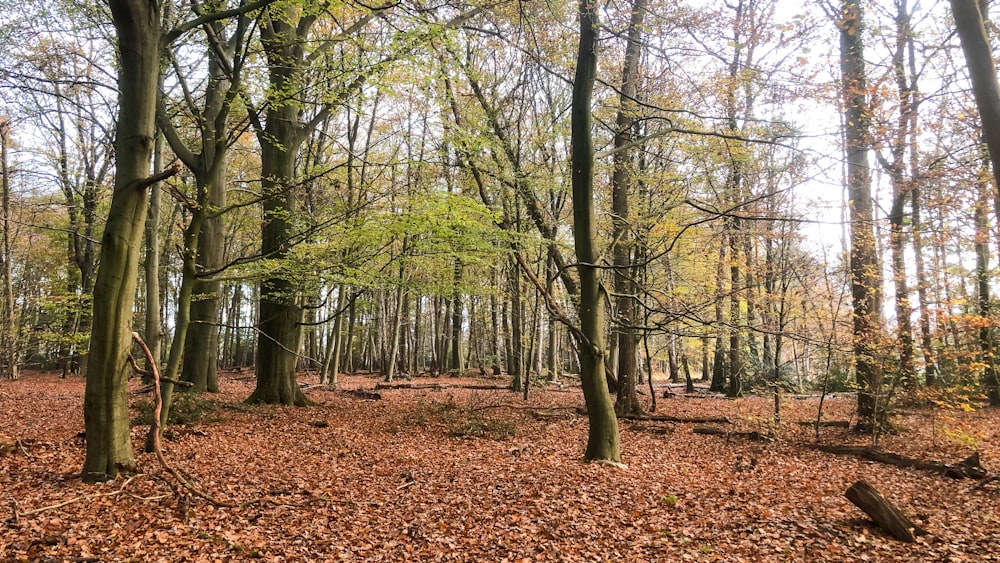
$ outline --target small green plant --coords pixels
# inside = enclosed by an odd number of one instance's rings
[[[713,551],[713,547],[710,545],[705,545],[700,548],[700,553],[705,554],[711,554]]]
[[[217,408],[217,404],[195,393],[175,393],[168,414],[167,425],[189,425],[201,422],[211,422],[215,420],[214,412]],[[152,401],[143,401],[136,404],[137,413],[131,423],[135,426],[142,426],[151,424],[155,405]]]
[[[673,508],[678,504],[679,498],[675,495],[663,495],[660,497],[660,501],[669,507]]]

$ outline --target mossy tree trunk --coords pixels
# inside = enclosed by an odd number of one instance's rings
[[[595,243],[596,235],[596,222],[594,204],[594,152],[591,108],[593,88],[597,70],[598,19],[596,3],[591,0],[581,0],[579,9],[580,23],[579,49],[573,89],[571,116],[571,158],[574,213],[574,238],[580,276],[579,313],[582,338],[579,344],[581,381],[589,418],[589,433],[585,460],[620,463],[621,458],[618,425],[605,377],[604,355],[605,305],[605,294],[600,282],[600,270],[597,266],[598,254]]]
[[[620,103],[616,120],[616,130],[613,142],[615,151],[612,181],[614,283],[616,292],[618,356],[618,394],[615,406],[616,413],[620,415],[638,415],[644,413],[637,397],[638,365],[637,361],[636,300],[637,289],[633,281],[636,277],[632,263],[634,245],[629,217],[629,193],[636,182],[636,171],[633,162],[631,146],[636,119],[639,70],[643,21],[646,10],[646,0],[633,0],[621,82]]]
[[[87,482],[103,481],[124,473],[135,472],[136,466],[130,436],[126,386],[130,368],[127,360],[130,352],[132,312],[138,275],[138,265],[148,202],[149,170],[153,147],[154,123],[160,58],[160,3],[152,0],[108,0],[117,33],[120,65],[118,83],[120,105],[115,144],[117,162],[115,185],[101,247],[100,267],[95,280],[93,319],[84,406],[86,434],[86,456],[81,476]]]
[[[293,222],[298,206],[295,184],[295,165],[300,146],[305,139],[304,128],[299,124],[299,104],[283,97],[301,87],[305,62],[305,37],[316,17],[297,15],[295,7],[269,7],[260,17],[260,35],[268,65],[270,99],[266,112],[266,124],[258,136],[261,148],[263,204],[262,257],[280,262],[289,253],[293,231]],[[257,386],[246,402],[293,405],[304,405],[308,402],[297,385],[295,374],[301,338],[301,307],[297,300],[297,288],[288,274],[278,267],[260,283],[259,338],[256,359]]]

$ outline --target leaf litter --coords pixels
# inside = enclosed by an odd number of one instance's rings
[[[366,400],[320,386],[307,391],[315,407],[241,406],[254,384],[244,376],[221,374],[222,393],[207,396],[213,414],[190,427],[177,427],[164,445],[166,457],[201,489],[236,506],[216,507],[175,488],[152,455],[140,451],[146,427],[132,428],[137,458],[145,473],[99,485],[84,485],[77,476],[83,461],[83,380],[30,372],[15,382],[0,382],[0,561],[227,561],[255,559],[293,561],[1000,561],[1000,491],[995,484],[972,491],[969,481],[811,450],[814,430],[796,422],[815,419],[817,398],[786,398],[782,402],[782,424],[771,423],[772,397],[660,399],[657,414],[685,417],[729,417],[731,435],[694,435],[691,424],[648,421],[621,421],[624,468],[582,463],[588,422],[574,410],[584,404],[579,389],[532,389],[527,403],[511,392],[460,387],[480,380],[442,377],[440,387],[381,389],[382,401]],[[881,437],[881,448],[905,455],[955,463],[978,450],[987,469],[1000,467],[1000,411],[957,412],[916,409],[894,419],[901,432]],[[843,497],[845,489],[865,478],[931,534],[909,545],[893,540]],[[849,419],[854,408],[852,397],[826,399],[824,419]],[[865,440],[839,428],[822,428],[822,442],[863,444]],[[375,377],[341,376],[341,389],[375,388]],[[736,432],[775,435],[775,442],[748,441]],[[150,396],[131,393],[133,407]]]

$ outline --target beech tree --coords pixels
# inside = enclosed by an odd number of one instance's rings
[[[994,190],[1000,190],[1000,124],[1000,86],[997,81],[997,74],[988,35],[984,26],[983,3],[973,0],[951,0],[952,13],[965,56],[982,127],[982,132],[989,154],[993,172]],[[984,353],[991,367],[985,372],[984,380],[990,405],[1000,407],[1000,376],[994,366],[992,337],[987,334],[991,329],[985,328],[982,336],[986,349]],[[981,314],[988,316],[988,285],[979,284],[985,293],[986,306],[981,308]],[[1000,197],[994,197],[994,211],[1000,221]]]
[[[841,92],[844,110],[845,148],[847,163],[846,177],[850,218],[850,269],[853,307],[853,346],[856,378],[858,387],[858,422],[855,430],[862,432],[873,432],[881,425],[884,414],[879,398],[882,382],[882,370],[878,359],[881,330],[881,266],[877,256],[868,154],[871,145],[869,128],[870,112],[867,96],[867,80],[865,75],[863,10],[860,0],[843,0],[835,17],[840,37]]]
[[[95,282],[93,323],[84,409],[87,439],[87,452],[82,473],[85,482],[103,481],[135,470],[135,460],[129,432],[126,385],[131,367],[128,361],[131,347],[132,313],[138,277],[138,263],[148,206],[150,185],[179,172],[173,167],[150,177],[150,164],[153,151],[161,50],[187,30],[207,22],[231,16],[267,4],[267,0],[228,11],[216,12],[190,20],[165,33],[161,26],[161,3],[155,0],[108,0],[118,41],[119,69],[118,81],[119,103],[115,145],[116,167],[115,184],[100,251],[100,265]]]
[[[593,88],[597,73],[597,49],[599,27],[596,4],[593,0],[581,0],[579,7],[579,45],[576,71],[574,76],[571,115],[571,152],[573,199],[573,230],[579,274],[579,298],[580,342],[578,342],[582,385],[589,416],[589,435],[585,459],[619,463],[621,459],[618,425],[604,375],[605,293],[601,286],[596,245],[596,231],[594,189],[594,150],[591,108]]]
[[[84,406],[87,450],[82,475],[85,482],[103,481],[135,470],[135,460],[130,436],[126,388],[130,367],[127,360],[130,352],[132,311],[138,275],[138,262],[148,203],[149,187],[154,181],[148,174],[152,154],[161,42],[160,3],[155,0],[109,0],[118,40],[119,68],[119,112],[115,143],[116,165],[115,185],[100,252],[100,267],[95,280],[93,322]]]

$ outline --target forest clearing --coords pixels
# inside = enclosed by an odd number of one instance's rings
[[[165,433],[165,459],[202,491],[227,506],[216,506],[179,486],[151,454],[137,454],[142,473],[94,486],[80,482],[83,379],[32,372],[0,384],[0,500],[0,561],[224,561],[228,560],[359,561],[983,561],[1000,560],[1000,488],[995,482],[971,491],[976,482],[813,450],[814,429],[797,423],[816,418],[818,397],[782,398],[782,423],[772,424],[772,397],[730,399],[702,394],[659,399],[656,414],[692,418],[727,417],[732,424],[714,424],[732,435],[695,435],[692,423],[622,420],[623,468],[582,461],[588,421],[575,410],[584,403],[578,386],[531,388],[527,402],[511,391],[482,389],[504,379],[416,378],[405,387],[379,389],[380,401],[355,397],[344,390],[375,388],[377,377],[341,376],[341,390],[306,385],[312,408],[241,404],[253,389],[252,373],[221,373],[221,392],[196,409],[174,409],[200,415],[199,422],[169,426]],[[881,448],[903,455],[954,463],[978,450],[985,466],[995,472],[1000,456],[1000,413],[995,409],[966,411],[910,409],[892,418],[900,432],[881,437]],[[869,481],[928,533],[909,544],[890,538],[844,497],[844,491],[860,478]],[[852,396],[836,396],[825,400],[823,420],[849,420],[856,406]],[[862,443],[866,440],[842,428],[823,427],[819,436],[824,444]],[[132,416],[138,416],[137,404],[151,401],[136,378],[129,383]],[[754,440],[738,432],[774,433],[774,440]],[[133,425],[133,440],[140,444],[145,428]],[[309,385],[317,381],[306,373],[299,378]]]

